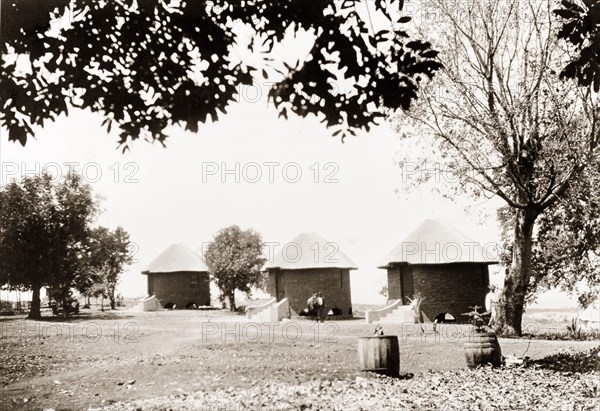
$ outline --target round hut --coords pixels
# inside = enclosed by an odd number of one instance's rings
[[[314,233],[300,233],[291,241],[283,245],[281,250],[269,261],[263,266],[262,271],[267,273],[267,291],[279,301],[285,298],[289,301],[292,316],[306,315],[307,301],[315,292],[322,292],[325,300],[326,308],[330,314],[338,316],[352,316],[350,273],[357,268],[353,261],[340,250],[337,243],[327,241],[319,235]]]
[[[189,308],[210,305],[210,291],[208,267],[204,264],[202,257],[184,244],[173,244],[155,258],[142,273],[148,277],[148,295],[156,297],[164,308]]]
[[[416,293],[420,293],[424,299],[420,307],[426,321],[453,319],[458,322],[468,322],[468,317],[460,315],[469,311],[472,306],[484,307],[485,297],[488,291],[489,279],[488,265],[498,263],[491,257],[492,245],[482,244],[471,239],[443,220],[431,219],[423,222],[387,255],[379,267],[388,271],[388,300],[401,300],[401,304],[407,305]]]

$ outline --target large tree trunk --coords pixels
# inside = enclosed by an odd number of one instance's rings
[[[111,287],[109,290],[109,296],[110,306],[111,310],[115,310],[115,297],[114,293],[115,291],[114,287]]]
[[[524,311],[525,301],[532,272],[532,257],[533,229],[537,214],[534,208],[528,208],[524,209],[517,209],[516,214],[511,267],[505,280],[502,297],[502,303],[500,321],[499,325],[505,333],[510,334],[522,335],[522,316]]]
[[[40,293],[41,286],[36,283],[32,285],[32,290],[33,292],[32,296],[31,307],[27,319],[41,319],[41,309],[40,311],[41,306]]]
[[[235,312],[236,311],[235,296],[235,291],[231,291],[228,297],[229,302],[230,306],[230,310],[231,312]]]

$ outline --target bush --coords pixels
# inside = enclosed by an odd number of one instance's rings
[[[583,373],[598,372],[600,369],[600,346],[581,352],[562,352],[545,357],[541,359],[528,361],[527,366],[543,368],[563,372],[579,372]]]
[[[600,340],[600,331],[596,330],[587,330],[579,329],[574,332],[572,330],[558,331],[550,331],[534,334],[532,337],[536,339],[557,340],[572,341],[591,341]]]

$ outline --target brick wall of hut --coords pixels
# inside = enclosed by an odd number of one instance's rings
[[[352,310],[350,275],[349,270],[341,269],[320,268],[316,269],[296,270],[270,270],[267,282],[267,292],[280,300],[283,298],[288,298],[293,316],[298,316],[306,307],[306,301],[314,292],[322,292],[325,299],[326,307],[330,310],[335,308],[342,315],[350,315]],[[279,283],[283,290],[277,291],[277,273],[283,276]]]
[[[488,266],[484,264],[464,263],[455,264],[423,265],[395,265],[388,269],[388,291],[390,300],[404,298],[403,304],[409,303],[406,298],[419,291],[424,298],[421,307],[422,311],[431,322],[441,313],[449,313],[455,317],[457,322],[465,323],[469,318],[460,314],[471,311],[470,307],[476,305],[483,307],[485,302],[485,297],[488,291],[489,277]],[[402,287],[404,278],[412,276],[412,284],[407,285],[413,289],[403,293]]]
[[[209,273],[195,272],[175,272],[173,273],[152,273],[148,274],[148,295],[155,295],[160,301],[163,306],[166,304],[176,304],[177,308],[185,308],[188,304],[193,303],[199,306],[206,305],[210,305],[210,296]]]

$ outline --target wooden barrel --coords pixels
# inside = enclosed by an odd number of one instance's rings
[[[399,366],[400,362],[398,336],[385,335],[381,336],[377,335],[371,336],[359,337],[358,344],[358,359],[360,371],[366,376],[371,372],[394,377],[399,376]]]
[[[494,366],[501,366],[501,350],[496,336],[483,333],[475,333],[469,336],[469,341],[464,344],[464,351],[468,367],[473,368],[485,364],[491,364]]]

